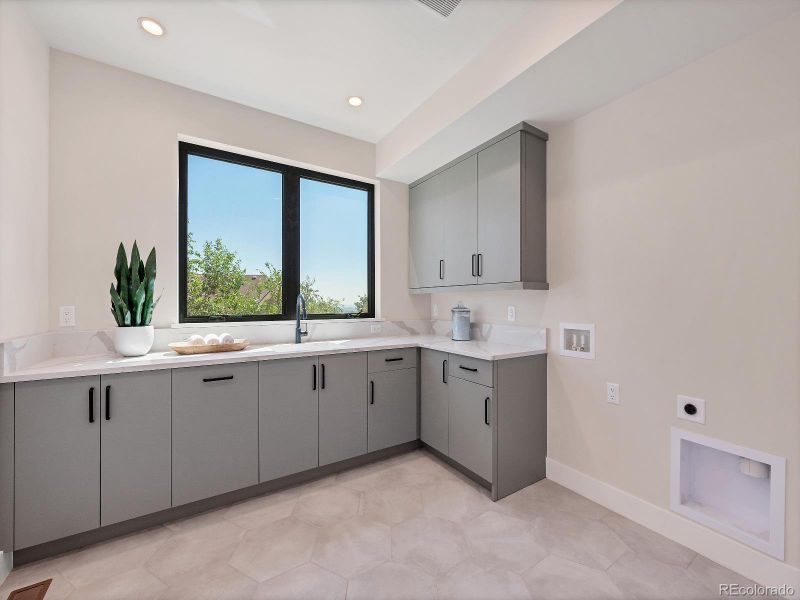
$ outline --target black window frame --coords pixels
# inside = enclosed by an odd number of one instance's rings
[[[300,179],[306,179],[367,191],[367,290],[368,300],[367,313],[342,313],[308,314],[308,320],[341,319],[366,319],[375,317],[375,231],[374,188],[373,184],[205,146],[181,141],[179,145],[179,191],[178,195],[179,221],[178,249],[179,265],[179,323],[244,322],[292,320],[296,318],[296,302],[300,284]],[[280,173],[282,177],[282,313],[270,315],[225,315],[191,316],[187,314],[188,272],[188,159],[190,155],[223,161]]]

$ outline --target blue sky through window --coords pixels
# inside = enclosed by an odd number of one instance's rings
[[[257,274],[266,261],[281,269],[282,243],[282,174],[256,168],[193,155],[188,156],[188,228],[199,251],[204,242],[221,238],[227,247],[236,252],[247,274]],[[323,296],[343,299],[344,311],[352,311],[356,299],[367,292],[367,210],[368,196],[366,191],[301,178],[300,187],[301,248],[300,267],[302,280],[308,275],[316,280],[315,286]]]

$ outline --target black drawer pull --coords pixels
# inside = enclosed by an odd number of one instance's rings
[[[107,384],[105,392],[105,420],[110,420],[110,408],[111,386]]]
[[[370,382],[370,397],[369,404],[373,405],[374,403],[374,382],[372,379]]]
[[[393,362],[402,361],[405,359],[402,357],[394,357],[392,358],[385,358],[385,362]]]
[[[485,407],[484,422],[486,426],[490,425],[489,418],[489,406],[490,398],[486,396],[485,403]]]
[[[89,422],[93,424],[95,420],[94,407],[94,387],[89,387]]]
[[[228,380],[232,380],[234,379],[234,375],[229,375],[225,376],[221,376],[215,377],[203,378],[203,383],[222,381]]]
[[[321,389],[325,389],[326,385],[325,378],[325,365],[323,362],[321,365]]]
[[[312,368],[312,390],[316,390],[317,388],[317,365],[313,363]]]
[[[442,382],[446,384],[447,382],[446,376],[447,372],[448,360],[446,359],[442,361]]]
[[[477,372],[478,370],[477,368],[473,368],[462,366],[464,365],[459,365],[459,368],[463,370],[473,372]]]

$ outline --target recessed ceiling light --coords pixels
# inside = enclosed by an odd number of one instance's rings
[[[139,26],[146,32],[154,36],[160,36],[164,35],[165,31],[162,25],[156,20],[152,18],[148,17],[140,17],[138,20]]]
[[[350,105],[354,107],[358,107],[362,105],[363,101],[362,97],[356,96],[350,96],[347,100]]]

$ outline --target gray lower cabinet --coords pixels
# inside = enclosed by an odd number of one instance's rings
[[[101,424],[100,495],[101,501],[100,524],[104,526],[169,508],[171,503],[171,370],[105,375],[101,376]]]
[[[370,373],[368,388],[368,451],[370,452],[412,441],[417,439],[417,368]]]
[[[367,352],[319,356],[319,465],[322,466],[367,453]]]
[[[420,436],[421,440],[445,455],[449,455],[449,389],[447,383],[448,353],[423,349],[420,352]]]
[[[20,549],[97,528],[100,524],[100,376],[18,383],[15,386],[15,549]]]
[[[14,550],[13,539],[14,517],[14,383],[0,384],[0,552],[10,552]]]
[[[319,426],[318,377],[318,356],[266,361],[259,363],[259,460],[260,481],[267,481],[317,467],[319,462],[318,430]]]
[[[449,456],[456,461],[488,482],[492,483],[492,431],[491,418],[494,390],[488,387],[451,376],[448,381],[449,393]]]
[[[174,369],[172,379],[172,499],[175,506],[210,497],[259,483],[258,460],[258,363],[249,363]]]

